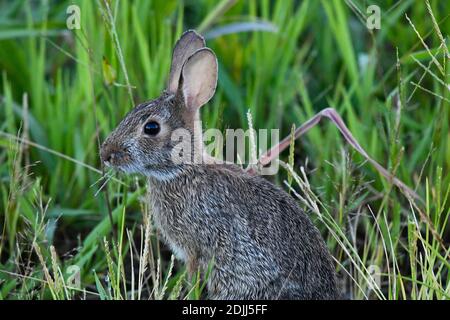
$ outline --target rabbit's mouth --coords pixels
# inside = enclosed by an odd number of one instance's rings
[[[133,162],[130,155],[126,153],[121,154],[113,153],[109,159],[103,161],[104,164],[109,167],[117,167],[119,168],[123,166],[126,166]]]
[[[132,161],[104,161],[105,166],[107,167],[126,174],[130,174],[137,173],[141,172],[141,168]]]
[[[101,159],[105,166],[109,167],[118,168],[125,166],[127,166],[133,162],[129,148],[124,147],[109,143],[104,143],[101,149],[100,155]]]

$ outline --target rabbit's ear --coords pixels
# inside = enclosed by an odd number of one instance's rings
[[[208,48],[203,48],[196,51],[185,63],[182,69],[178,91],[182,93],[186,107],[190,110],[196,110],[209,101],[214,94],[216,89],[218,73],[218,66],[216,57],[213,51]]]
[[[180,78],[180,74],[183,66],[187,59],[196,51],[201,48],[205,47],[205,42],[203,37],[199,35],[196,31],[192,30],[188,30],[182,35],[175,45],[173,52],[172,59],[168,88],[169,92],[176,93],[178,88]]]

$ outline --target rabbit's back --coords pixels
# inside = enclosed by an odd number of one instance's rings
[[[330,255],[317,229],[297,204],[294,199],[281,189],[259,176],[251,176],[234,165],[200,165],[189,167],[173,181],[167,182],[151,180],[150,197],[156,224],[173,251],[183,260],[206,269],[213,258],[214,267],[209,279],[208,289],[210,297],[228,299],[332,299],[337,297],[337,293],[333,266]]]

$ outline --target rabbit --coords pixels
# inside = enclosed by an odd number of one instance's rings
[[[190,274],[199,270],[205,271],[212,265],[207,281],[207,299],[338,299],[340,295],[338,291],[334,267],[331,256],[318,230],[293,198],[279,187],[260,176],[250,174],[238,166],[230,163],[217,164],[205,155],[201,163],[177,163],[171,155],[178,142],[170,138],[176,130],[185,130],[192,135],[192,151],[202,147],[201,136],[194,127],[199,118],[199,108],[208,102],[215,93],[218,74],[218,64],[214,52],[205,46],[204,38],[190,29],[175,44],[167,89],[156,99],[140,104],[130,111],[101,146],[100,155],[104,164],[126,173],[136,173],[146,176],[149,186],[149,202],[155,226],[176,257],[185,263]]]

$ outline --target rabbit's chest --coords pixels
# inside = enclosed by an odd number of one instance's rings
[[[187,261],[193,250],[193,244],[195,244],[195,237],[192,233],[189,224],[190,218],[189,207],[184,198],[180,195],[155,193],[149,193],[149,202],[155,225],[164,237],[165,241],[170,247],[177,258],[184,261]]]

